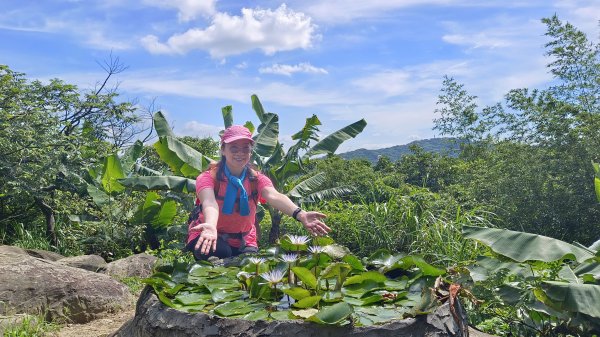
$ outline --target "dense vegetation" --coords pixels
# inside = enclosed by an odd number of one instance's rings
[[[358,121],[319,141],[317,134],[320,121],[313,115],[295,136],[291,147],[278,142],[278,115],[265,112],[255,95],[251,101],[259,121],[256,132],[263,135],[255,151],[256,164],[274,180],[278,188],[308,208],[314,208],[328,214],[327,223],[333,228],[332,238],[358,256],[369,256],[380,250],[423,257],[430,264],[457,270],[479,264],[479,280],[488,286],[473,286],[472,293],[486,304],[470,310],[472,323],[491,332],[524,335],[586,334],[594,327],[594,312],[587,311],[576,317],[555,312],[555,301],[543,301],[525,289],[541,289],[542,281],[564,280],[564,274],[584,263],[567,254],[549,262],[535,255],[525,260],[508,261],[512,255],[489,249],[464,237],[463,228],[492,227],[544,235],[589,248],[599,238],[600,208],[594,191],[592,162],[600,158],[600,45],[572,26],[554,17],[543,20],[547,27],[546,53],[552,60],[548,67],[555,80],[545,89],[516,88],[507,93],[503,102],[481,108],[464,86],[448,76],[443,80],[435,124],[440,133],[460,140],[460,156],[429,152],[413,145],[411,153],[400,158],[380,157],[375,163],[358,159],[346,160],[334,155],[338,145],[350,137],[360,136],[365,121]],[[122,70],[117,61],[107,63],[107,78],[94,89],[86,92],[56,79],[44,84],[2,65],[0,71],[0,243],[52,250],[68,255],[94,252],[110,260],[146,250],[172,259],[180,255],[187,215],[193,204],[193,179],[219,151],[216,140],[175,136],[161,114],[138,110],[132,103],[120,102],[117,91],[106,87],[111,75]],[[302,234],[299,224],[269,208],[261,222],[261,242],[264,246],[285,234]],[[600,276],[597,253],[594,262],[570,279],[586,285],[598,285]],[[523,277],[521,267],[510,264],[498,265],[481,256],[498,258],[499,263],[530,263],[534,278]],[[224,125],[233,123],[232,107],[223,108]],[[144,120],[154,122],[150,130],[142,128]],[[148,146],[153,130],[159,139]],[[472,280],[452,279],[472,287]],[[489,289],[504,289],[505,298]],[[498,275],[488,270],[509,270]]]

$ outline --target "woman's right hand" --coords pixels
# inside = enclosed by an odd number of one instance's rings
[[[192,231],[199,231],[200,233],[199,237],[194,249],[202,254],[207,255],[212,251],[216,251],[216,247],[218,234],[217,231],[216,226],[208,223],[202,223],[195,226],[190,229]]]

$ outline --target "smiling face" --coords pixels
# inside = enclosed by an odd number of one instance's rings
[[[252,144],[249,140],[245,139],[241,139],[228,143],[222,145],[221,152],[225,158],[226,164],[230,171],[235,175],[239,175],[245,166],[249,163],[252,151]]]

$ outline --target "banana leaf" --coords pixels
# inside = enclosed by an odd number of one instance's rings
[[[253,94],[251,97],[253,110],[254,110],[258,118],[261,123],[265,123],[266,118],[266,114],[262,105],[257,95]]]
[[[138,177],[134,177],[118,180],[123,185],[129,187],[135,190],[143,191],[154,190],[169,190],[175,192],[191,193],[195,192],[195,180],[177,176],[142,176]]]
[[[125,187],[117,181],[125,177],[121,163],[117,155],[113,154],[104,159],[104,166],[101,180],[103,189],[109,194],[119,193],[124,191]]]
[[[467,226],[463,226],[463,235],[467,238],[475,239],[483,243],[491,248],[495,252],[510,258],[518,262],[522,262],[534,260],[538,261],[549,262],[565,259],[577,260],[580,263],[595,256],[588,251],[563,241],[540,235],[501,229]]]
[[[169,136],[171,137],[175,137],[175,135],[172,131],[162,112],[158,111],[153,115],[154,126],[158,136],[161,137]]]
[[[594,185],[597,199],[600,203],[600,164],[593,162],[592,163],[595,173],[594,180]]]
[[[279,132],[279,127],[278,114],[268,113],[264,117],[264,121],[259,125],[257,133],[254,137],[255,145],[255,151],[257,155],[264,157],[270,157],[277,148]]]
[[[340,144],[349,139],[355,137],[363,131],[367,124],[365,120],[362,119],[345,127],[329,135],[319,142],[309,150],[307,152],[303,157],[303,159],[308,159],[313,156],[321,154],[331,154],[335,153]]]
[[[207,168],[211,161],[211,159],[204,156],[193,148],[173,137],[167,136],[161,138],[153,145],[162,160],[167,164],[168,164],[174,174],[178,175],[182,175],[189,178],[196,178],[199,174],[201,172]]]
[[[87,184],[87,191],[89,196],[91,196],[95,204],[99,206],[104,206],[102,205],[108,204],[110,196],[104,192],[96,187],[95,185],[91,184]]]
[[[553,308],[573,312],[577,312],[585,314],[595,318],[600,318],[600,285],[584,284],[576,284],[552,281],[546,281],[542,283],[542,288],[551,302],[546,304]]]
[[[141,156],[143,149],[143,143],[138,139],[133,145],[127,148],[121,157],[120,160],[124,169],[128,173],[132,171],[135,165],[137,159]]]
[[[229,105],[222,108],[222,114],[225,128],[227,128],[233,125],[233,120],[232,107],[233,106]]]
[[[177,212],[177,206],[175,201],[162,199],[155,191],[147,193],[145,202],[139,208],[131,220],[132,223],[149,224],[154,228],[160,228],[167,227],[172,224],[173,219]]]

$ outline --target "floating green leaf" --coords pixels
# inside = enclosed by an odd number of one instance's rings
[[[228,302],[240,299],[246,295],[246,293],[242,291],[228,291],[220,289],[219,289],[212,291],[212,298],[215,303],[219,303]]]
[[[211,294],[197,293],[183,292],[178,294],[175,298],[176,301],[186,306],[197,305],[204,304],[202,305],[213,303]]]
[[[220,316],[226,317],[233,316],[244,315],[253,312],[257,310],[264,309],[265,305],[258,303],[250,303],[243,301],[236,301],[232,302],[224,303],[219,305],[214,308],[214,313]]]
[[[301,287],[293,287],[291,288],[283,289],[283,292],[291,297],[296,300],[300,300],[304,298],[311,296],[311,292]]]
[[[275,320],[291,320],[294,318],[292,312],[289,310],[286,310],[282,311],[278,311],[272,312],[270,313],[270,317]]]
[[[313,290],[317,288],[317,280],[311,271],[306,268],[302,267],[293,267],[292,270],[294,273],[302,282],[306,287]]]
[[[321,300],[321,296],[310,296],[302,299],[297,302],[296,302],[292,305],[297,308],[303,308],[301,309],[315,307],[320,301]]]
[[[353,311],[351,306],[347,303],[343,302],[339,302],[331,306],[323,307],[319,312],[312,316],[307,319],[309,321],[316,322],[316,323],[333,325],[334,324],[339,324],[347,319],[351,315]]]
[[[358,284],[363,283],[363,282],[368,280],[372,281],[376,283],[382,283],[386,281],[387,281],[387,277],[384,275],[376,271],[367,271],[369,272],[365,272],[358,275],[352,276],[346,279],[345,283],[344,281],[344,286],[348,286],[354,284]]]
[[[379,294],[373,294],[368,296],[359,298],[349,297],[345,297],[343,300],[347,303],[356,306],[362,306],[369,305],[383,301],[383,296]]]
[[[342,258],[342,261],[350,265],[354,270],[361,271],[366,271],[366,269],[359,259],[355,256],[351,254],[348,254]]]
[[[263,309],[261,310],[260,310],[249,313],[243,317],[244,319],[256,321],[254,320],[266,320],[269,316],[269,312]]]

